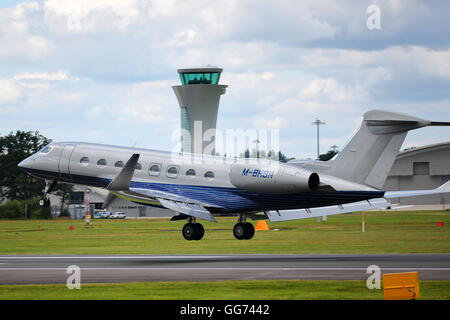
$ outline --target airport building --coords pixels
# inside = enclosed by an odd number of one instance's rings
[[[203,153],[215,155],[215,135],[220,98],[226,91],[227,85],[223,85],[219,84],[220,77],[223,70],[217,67],[208,65],[204,67],[181,69],[178,70],[182,85],[172,86],[180,107],[181,123],[181,138],[182,152],[191,153]]]
[[[446,142],[415,148],[409,149],[399,153],[386,181],[384,187],[385,190],[393,191],[398,190],[409,190],[432,189],[437,187],[450,180],[450,142]],[[414,209],[450,209],[450,194],[445,195],[419,196],[411,198],[393,199],[391,203],[398,203],[401,205],[414,205]]]

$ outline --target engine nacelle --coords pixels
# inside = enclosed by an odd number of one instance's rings
[[[249,191],[258,193],[279,194],[307,192],[316,190],[320,184],[320,179],[317,173],[307,171],[301,168],[290,166],[279,163],[275,163],[266,165],[252,164],[234,164],[230,166],[229,174],[230,182],[237,187]]]

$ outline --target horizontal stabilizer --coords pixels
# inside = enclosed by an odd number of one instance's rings
[[[450,181],[448,181],[436,189],[428,190],[416,190],[394,191],[389,191],[385,192],[384,197],[385,198],[389,199],[394,198],[399,198],[416,196],[427,195],[432,195],[439,194],[450,193]]]
[[[386,199],[382,198],[378,198],[369,200],[339,205],[322,207],[288,210],[278,210],[265,212],[271,222],[275,222],[291,220],[310,218],[347,213],[357,211],[366,211],[378,209],[383,209],[389,207],[390,203]]]
[[[139,154],[133,154],[127,162],[120,172],[112,181],[109,185],[108,184],[107,190],[121,191],[125,190],[129,190],[130,183],[134,174],[135,169],[140,156]]]
[[[430,126],[450,126],[450,122],[438,122],[432,121],[431,123],[430,121]]]

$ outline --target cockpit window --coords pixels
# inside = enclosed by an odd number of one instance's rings
[[[52,145],[48,145],[46,146],[39,151],[39,153],[43,154],[47,154],[52,150],[54,146]]]

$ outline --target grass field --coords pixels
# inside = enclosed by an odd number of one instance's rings
[[[431,211],[409,212],[383,211],[365,213],[365,233],[361,231],[362,213],[355,213],[329,217],[327,222],[317,223],[315,219],[309,219],[278,223],[268,223],[272,230],[256,232],[254,239],[247,241],[238,241],[231,235],[235,219],[221,218],[218,223],[202,222],[207,230],[202,241],[185,241],[180,231],[185,221],[171,222],[166,219],[126,220],[94,220],[94,228],[84,228],[83,221],[65,220],[0,220],[0,254],[216,254],[233,254],[252,253],[271,254],[380,253],[450,253],[450,211]],[[378,299],[383,299],[383,290],[368,290],[364,281],[315,281],[295,280],[283,281],[266,280],[262,281],[169,282],[158,282],[115,284],[84,284],[81,290],[68,290],[65,285],[0,285],[0,299],[197,299]],[[450,281],[420,281],[422,299],[450,299]],[[436,226],[436,222],[445,222],[443,227]]]
[[[94,228],[84,228],[82,220],[0,220],[0,254],[188,254],[218,254],[257,253],[266,254],[373,253],[450,253],[450,211],[427,211],[413,212],[382,211],[365,213],[365,233],[361,232],[361,212],[328,217],[328,222],[317,223],[315,219],[309,219],[269,224],[272,230],[268,231],[258,231],[253,239],[248,241],[235,239],[232,234],[232,229],[236,219],[221,218],[218,223],[202,222],[206,228],[205,237],[200,241],[185,241],[180,231],[185,221],[170,222],[166,219],[126,220],[94,220]],[[443,227],[436,226],[435,222],[445,222]],[[71,225],[75,230],[68,230]]]
[[[365,281],[350,281],[270,280],[252,281],[226,281],[204,282],[158,282],[115,284],[90,284],[82,285],[80,290],[68,290],[65,285],[0,285],[0,299],[29,300],[39,299],[56,300],[79,300],[83,299],[92,300],[132,299],[137,300],[141,299],[188,300],[308,300],[312,299],[317,300],[323,299],[328,300],[366,300],[383,299],[383,290],[368,290]],[[421,299],[434,300],[450,300],[450,281],[420,281]]]

